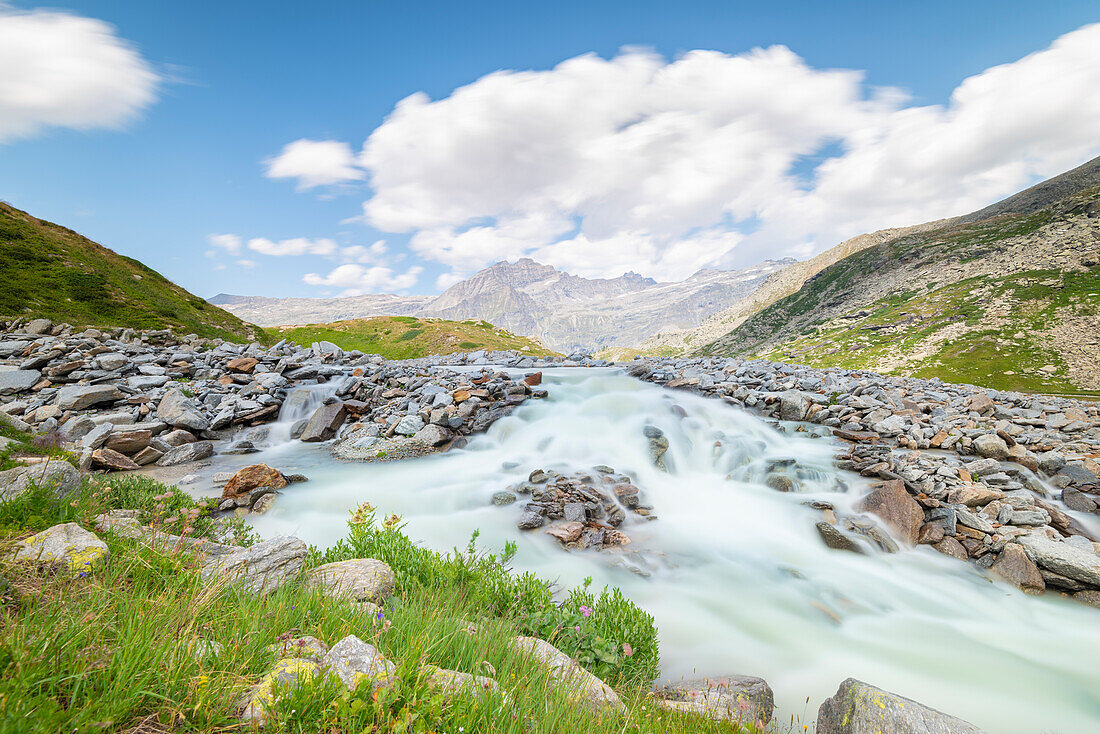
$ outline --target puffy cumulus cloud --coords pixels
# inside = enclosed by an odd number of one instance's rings
[[[155,100],[160,76],[130,43],[118,37],[111,25],[98,20],[57,11],[38,10],[27,12],[15,10],[0,2],[0,142],[31,136],[53,126],[81,129],[120,126],[133,119]]]
[[[443,273],[438,276],[435,282],[436,289],[440,291],[440,292],[445,291],[460,282],[464,280],[466,276],[453,272],[448,273]]]
[[[382,257],[389,251],[384,240],[379,240],[368,246],[355,245],[344,247],[340,249],[340,256],[344,261],[363,263],[372,263],[379,262]]]
[[[365,172],[356,166],[356,157],[348,143],[336,141],[317,141],[301,139],[286,145],[278,155],[267,160],[265,175],[269,178],[297,178],[297,190],[304,190],[316,187],[361,180],[365,177]]]
[[[238,235],[232,234],[212,234],[207,237],[208,243],[214,247],[224,250],[232,254],[236,254],[240,252],[242,245],[242,239]],[[206,253],[211,256],[216,254],[216,250]]]
[[[464,274],[495,261],[528,255],[571,271],[610,277],[629,269],[661,279],[685,278],[700,267],[744,264],[756,258],[811,254],[864,230],[914,223],[967,212],[1020,189],[1036,178],[1058,173],[1100,152],[1100,58],[1100,24],[1067,33],[1048,48],[963,80],[945,105],[917,106],[900,89],[867,87],[859,71],[813,68],[781,45],[734,55],[697,49],[671,61],[644,50],[626,49],[611,60],[585,54],[545,71],[496,71],[435,102],[419,92],[401,101],[365,143],[358,163],[369,172],[373,193],[364,205],[365,220],[383,231],[409,232],[412,251]]]
[[[282,240],[277,242],[264,238],[251,238],[247,244],[249,249],[265,255],[278,257],[285,256],[317,255],[324,256],[331,256],[337,254],[339,247],[335,241],[327,238],[312,239],[306,238],[294,238]]]
[[[406,272],[398,274],[389,267],[381,266],[367,267],[357,264],[345,264],[337,267],[324,276],[316,273],[306,274],[302,279],[308,285],[341,288],[340,296],[352,296],[373,293],[389,292],[406,290],[415,286],[423,269],[420,265],[409,268]]]

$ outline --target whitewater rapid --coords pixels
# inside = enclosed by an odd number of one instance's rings
[[[742,674],[763,676],[775,691],[778,719],[812,723],[818,704],[851,676],[963,718],[992,732],[1079,732],[1100,730],[1100,612],[1050,594],[1035,598],[991,580],[978,569],[923,547],[892,554],[859,555],[826,549],[813,527],[822,515],[806,503],[819,499],[849,511],[867,487],[863,480],[833,468],[833,439],[780,431],[746,412],[716,401],[643,383],[614,370],[558,369],[543,374],[549,398],[529,402],[472,440],[466,449],[416,460],[369,464],[336,462],[323,446],[285,442],[254,455],[219,458],[211,469],[220,471],[261,461],[311,478],[286,489],[270,512],[253,520],[262,535],[295,534],[311,544],[328,547],[346,532],[347,513],[363,501],[406,519],[408,536],[440,551],[464,546],[478,528],[481,546],[498,550],[510,539],[520,546],[512,565],[571,586],[591,575],[597,585],[617,586],[655,617],[660,633],[663,676]],[[615,563],[616,555],[589,551],[568,553],[542,531],[520,532],[515,526],[522,502],[499,508],[489,502],[493,493],[522,481],[535,468],[587,472],[600,463],[631,475],[659,519],[650,523],[631,515],[622,529],[631,537],[629,564],[646,568],[648,578]],[[795,459],[802,492],[779,493],[761,483],[766,465],[775,459]],[[645,426],[658,426],[669,440],[668,473],[653,467]]]

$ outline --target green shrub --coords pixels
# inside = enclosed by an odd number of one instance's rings
[[[508,543],[500,555],[476,551],[476,530],[466,549],[443,554],[417,545],[403,534],[400,519],[392,515],[377,528],[374,509],[365,505],[352,514],[348,536],[323,552],[312,548],[308,563],[313,566],[357,558],[373,558],[386,562],[393,569],[399,588],[418,589],[456,599],[487,616],[514,620],[521,632],[546,639],[610,684],[650,683],[659,675],[659,654],[656,630],[653,618],[623,596],[619,590],[603,590],[597,599],[588,590],[588,584],[571,592],[562,604],[554,603],[550,584],[531,573],[515,574],[507,565],[517,551],[514,543]]]
[[[477,343],[469,341],[464,341],[459,344],[459,348],[466,349],[476,349],[480,346]]]
[[[406,341],[414,339],[422,334],[422,329],[410,329],[405,332],[397,337],[397,341]]]

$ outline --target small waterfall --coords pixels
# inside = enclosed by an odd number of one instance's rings
[[[292,389],[288,394],[279,412],[278,420],[270,426],[269,443],[274,446],[291,441],[292,428],[301,421],[309,419],[317,409],[329,398],[335,396],[339,381],[331,380],[327,382],[301,385]]]

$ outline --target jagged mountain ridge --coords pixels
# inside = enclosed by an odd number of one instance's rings
[[[1003,388],[1053,392],[1100,391],[1100,157],[972,214],[915,227],[838,259],[803,282],[797,290],[757,310],[728,333],[697,351],[702,354],[763,356],[784,361],[931,377]]]
[[[512,262],[498,262],[434,297],[365,296],[329,299],[285,299],[220,295],[211,300],[242,317],[265,326],[327,322],[373,315],[412,315],[438,317],[454,320],[481,319],[514,333],[533,337],[556,351],[593,350],[613,346],[625,346],[639,343],[656,330],[692,327],[736,300],[746,297],[772,273],[795,262],[791,259],[768,261],[739,271],[702,270],[681,282],[663,283],[632,273],[609,279],[586,279],[525,258]]]

